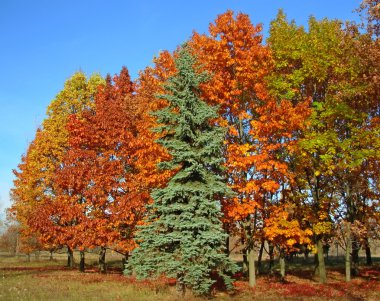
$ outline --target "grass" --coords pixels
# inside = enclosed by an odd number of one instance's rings
[[[38,261],[33,256],[28,263],[25,257],[0,256],[0,300],[85,300],[157,300],[170,301],[178,300],[173,282],[165,281],[146,281],[140,282],[131,277],[125,277],[121,275],[120,262],[117,254],[110,254],[111,267],[107,275],[99,274],[94,266],[97,258],[96,254],[86,254],[88,266],[85,273],[64,267],[66,258],[65,254],[55,255],[55,261],[49,261],[47,256],[41,256]],[[342,265],[330,264],[328,272],[328,284],[322,285],[317,283],[310,270],[310,266],[302,267],[297,263],[289,265],[289,271],[285,283],[280,283],[276,275],[259,276],[257,286],[253,289],[249,288],[246,281],[239,279],[235,282],[235,291],[231,293],[215,291],[215,300],[238,300],[246,301],[254,299],[259,300],[351,300],[355,301],[366,300],[380,300],[380,265],[377,263],[371,268],[361,267],[361,275],[349,283],[345,283]],[[195,301],[205,299],[194,297],[189,291],[183,300]],[[76,253],[76,259],[80,258]]]

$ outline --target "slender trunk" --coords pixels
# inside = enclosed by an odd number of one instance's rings
[[[263,240],[260,247],[258,258],[258,262],[257,267],[259,275],[260,274],[262,274],[262,256],[263,254],[265,241]]]
[[[329,245],[325,245],[323,248],[323,252],[325,256],[327,263],[329,259]]]
[[[353,276],[357,276],[359,273],[359,253],[360,245],[354,236],[354,240],[352,242],[352,262],[351,273]]]
[[[40,251],[37,250],[35,253],[35,257],[36,261],[39,261],[40,257]]]
[[[182,273],[177,275],[176,284],[176,289],[178,297],[178,299],[183,299],[185,295],[186,291],[186,287],[183,281],[183,275]]]
[[[366,265],[371,266],[373,264],[372,259],[371,253],[371,249],[370,247],[368,238],[366,238],[365,241],[365,245],[366,261]]]
[[[279,260],[280,264],[280,269],[281,281],[284,282],[285,280],[285,253],[283,248],[281,248],[280,252],[280,256]]]
[[[30,253],[28,253],[27,256],[27,262],[30,262]]]
[[[227,234],[226,243],[225,252],[228,257],[230,253],[229,243],[230,245],[230,237],[228,232],[226,232]]]
[[[106,263],[105,259],[106,253],[106,249],[105,247],[101,247],[101,249],[99,253],[99,271],[102,273],[106,273]]]
[[[53,261],[53,252],[54,251],[50,250],[50,254],[49,261]]]
[[[20,251],[20,240],[19,238],[20,234],[17,234],[16,237],[16,245],[14,251],[15,254],[18,258]]]
[[[248,271],[249,267],[247,253],[248,253],[248,249],[246,247],[243,251],[243,271],[246,272]]]
[[[68,256],[67,261],[67,267],[72,268],[73,268],[74,263],[73,254],[73,250],[69,247],[67,247],[67,252]]]
[[[84,251],[80,251],[80,258],[79,271],[81,272],[85,272],[85,253]]]
[[[129,254],[128,252],[127,252],[122,259],[122,262],[123,270],[125,269],[127,264],[128,264]]]
[[[327,279],[326,275],[326,271],[324,258],[323,249],[323,244],[321,239],[319,237],[317,240],[317,254],[318,262],[317,269],[319,276],[319,282],[321,283],[325,283]]]
[[[270,242],[269,247],[269,259],[270,257],[269,266],[269,270],[270,274],[272,274],[274,265],[274,247]]]
[[[351,234],[350,223],[347,223],[346,236],[346,241],[345,260],[345,278],[346,282],[352,281],[351,280],[351,260],[350,255],[352,242],[351,239]]]
[[[309,251],[307,247],[304,245],[303,246],[304,261],[306,263],[308,260]]]
[[[250,287],[254,287],[256,284],[256,280],[255,261],[255,257],[254,248],[252,247],[250,247],[248,251],[249,273],[249,285]]]

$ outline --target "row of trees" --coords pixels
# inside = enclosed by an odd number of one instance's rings
[[[15,172],[16,178],[11,193],[13,204],[9,212],[14,215],[21,227],[23,240],[36,236],[42,248],[50,250],[66,246],[72,259],[72,249],[81,250],[81,265],[83,269],[85,249],[100,248],[102,263],[107,249],[112,249],[125,255],[127,261],[131,251],[135,250],[128,267],[142,277],[165,273],[176,278],[182,289],[187,285],[200,294],[208,292],[212,283],[209,276],[217,271],[230,284],[229,276],[236,268],[223,253],[224,235],[238,237],[249,272],[250,285],[256,285],[255,247],[260,245],[259,266],[263,253],[264,243],[268,243],[271,261],[277,249],[281,264],[281,275],[285,275],[285,255],[304,246],[317,253],[320,282],[327,281],[322,246],[332,239],[341,241],[352,260],[347,260],[347,280],[357,272],[361,245],[365,247],[370,261],[370,240],[377,236],[379,223],[379,175],[380,139],[379,64],[380,60],[379,27],[379,0],[363,1],[361,12],[366,19],[365,26],[333,20],[310,18],[308,29],[287,20],[282,10],[271,24],[267,45],[263,43],[260,25],[253,25],[247,15],[229,11],[219,16],[210,26],[208,35],[195,33],[186,44],[172,53],[164,51],[132,82],[126,68],[112,78],[93,75],[88,79],[83,73],[75,73],[47,109],[47,116]]]

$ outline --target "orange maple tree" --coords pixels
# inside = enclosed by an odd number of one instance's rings
[[[233,199],[223,200],[224,221],[226,230],[240,232],[243,244],[249,255],[253,259],[253,244],[256,239],[263,240],[262,225],[269,216],[270,212],[266,203],[274,201],[274,197],[280,194],[280,189],[286,186],[286,182],[292,179],[286,163],[286,153],[294,133],[303,127],[305,117],[308,113],[307,107],[304,103],[294,106],[291,102],[283,101],[278,102],[269,95],[266,86],[266,79],[272,67],[272,60],[270,51],[262,42],[261,25],[253,26],[247,15],[239,13],[235,18],[232,11],[227,11],[216,19],[215,23],[210,25],[210,36],[194,34],[190,43],[199,60],[200,65],[211,74],[211,80],[202,86],[205,99],[210,99],[212,103],[219,105],[221,118],[219,122],[227,128],[225,157],[229,184],[237,194]]]
[[[72,217],[72,226],[66,230],[76,233],[72,236],[71,247],[88,248],[100,247],[113,249],[127,255],[135,246],[134,238],[135,226],[140,223],[145,213],[145,206],[150,200],[150,190],[165,180],[165,173],[157,172],[156,165],[166,153],[155,143],[156,135],[150,131],[152,119],[148,115],[147,108],[154,105],[143,93],[137,93],[126,68],[123,68],[118,76],[112,78],[108,76],[105,85],[96,96],[94,108],[83,112],[80,116],[72,116],[68,124],[70,148],[65,156],[63,168],[57,175],[56,182],[64,199],[70,208],[77,208],[72,211],[80,213]],[[145,91],[149,96],[148,87],[148,75],[140,84],[139,91]]]
[[[13,201],[11,209],[20,224],[24,235],[31,233],[37,235],[44,248],[52,249],[66,245],[66,241],[59,231],[52,227],[55,217],[48,214],[50,208],[52,203],[57,203],[61,205],[59,201],[60,197],[57,192],[53,182],[55,174],[62,164],[62,159],[68,148],[68,132],[65,126],[70,114],[77,114],[86,108],[91,107],[94,95],[97,91],[97,87],[103,83],[103,79],[98,75],[94,75],[88,78],[82,73],[78,72],[73,75],[65,84],[63,89],[57,95],[47,109],[47,117],[43,122],[41,128],[37,130],[35,138],[29,146],[27,152],[17,170],[14,171],[16,178],[14,182],[14,187],[11,192]]]

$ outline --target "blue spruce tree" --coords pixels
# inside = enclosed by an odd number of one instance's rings
[[[185,287],[191,288],[196,295],[209,295],[213,282],[212,275],[218,275],[223,278],[228,289],[232,287],[232,279],[227,275],[236,270],[236,266],[224,252],[226,236],[222,231],[220,198],[231,193],[221,175],[223,159],[222,150],[225,130],[214,123],[218,111],[201,100],[199,85],[207,80],[207,73],[198,73],[194,66],[196,60],[183,45],[176,60],[177,73],[169,79],[165,87],[166,94],[158,96],[167,100],[169,106],[155,113],[161,127],[156,129],[164,135],[158,142],[166,148],[172,157],[171,161],[161,163],[159,168],[177,170],[165,188],[155,190],[152,194],[154,202],[148,208],[147,224],[141,227],[137,235],[139,246],[133,253],[129,266],[140,279],[163,275],[176,278],[178,291],[185,293]]]

